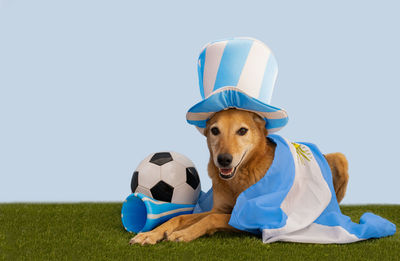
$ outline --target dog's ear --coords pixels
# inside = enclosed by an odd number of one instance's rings
[[[207,138],[208,138],[209,128],[209,124],[207,124],[205,130],[204,128],[204,132],[203,135]]]
[[[266,126],[266,124],[265,120],[258,115],[259,114],[253,113],[253,119],[256,124],[258,128],[264,132],[264,134],[265,138],[268,134],[268,132],[265,126]]]

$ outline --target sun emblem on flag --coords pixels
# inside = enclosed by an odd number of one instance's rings
[[[305,160],[310,161],[312,157],[312,156],[309,150],[303,145],[296,143],[292,142],[292,144],[295,148],[296,149],[297,157],[303,165],[305,164]]]

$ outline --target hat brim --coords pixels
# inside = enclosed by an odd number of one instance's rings
[[[288,116],[285,110],[266,104],[248,95],[236,87],[223,87],[214,92],[207,98],[191,107],[187,113],[186,117],[189,124],[195,125],[200,132],[205,135],[204,130],[205,131],[207,121],[217,112],[231,108],[234,108],[249,111],[256,113],[266,121],[266,126],[265,126],[269,133],[273,133],[278,131],[286,125],[288,121]]]

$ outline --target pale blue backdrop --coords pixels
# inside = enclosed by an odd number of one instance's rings
[[[400,203],[399,138],[400,53],[399,14],[400,4],[393,1],[238,1],[44,1],[22,1],[0,0],[0,202],[41,201],[121,201],[130,193],[131,175],[138,163],[151,152],[169,150],[181,152],[193,160],[200,173],[203,190],[212,186],[206,172],[208,153],[204,137],[184,120],[188,108],[200,100],[196,67],[196,60],[201,47],[209,41],[232,36],[248,36],[257,38],[267,43],[276,55],[280,69],[272,104],[287,109],[290,118],[289,124],[279,133],[292,140],[315,142],[323,152],[341,151],[346,154],[350,162],[350,181],[344,202],[348,204],[367,203]]]

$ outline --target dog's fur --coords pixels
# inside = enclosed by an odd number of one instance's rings
[[[205,213],[184,215],[173,218],[149,232],[140,233],[131,239],[130,243],[147,244],[154,244],[162,240],[188,242],[206,234],[210,235],[217,231],[224,230],[236,230],[228,224],[234,205],[239,194],[258,181],[266,174],[273,161],[276,145],[266,137],[268,133],[265,127],[265,121],[255,113],[236,109],[229,109],[216,113],[207,123],[205,133],[210,154],[210,160],[208,166],[208,173],[212,180],[213,194],[213,207],[211,211]],[[325,155],[332,171],[333,182],[338,202],[342,200],[345,194],[348,181],[348,164],[344,155],[339,152]],[[221,155],[227,155],[231,155],[231,160],[225,161],[221,160]]]

